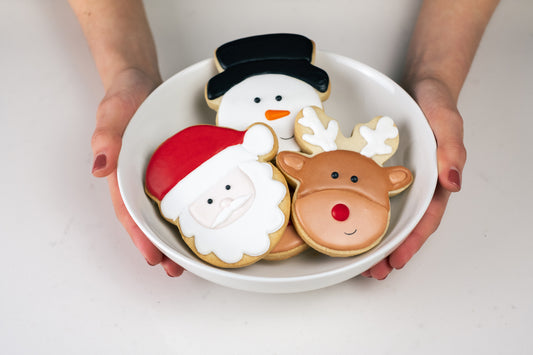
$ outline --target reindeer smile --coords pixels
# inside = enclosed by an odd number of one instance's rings
[[[345,235],[350,236],[354,235],[357,231],[357,227],[353,232],[350,233],[344,232]]]

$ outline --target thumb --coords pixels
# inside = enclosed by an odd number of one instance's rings
[[[115,79],[98,108],[96,116],[96,127],[92,137],[91,143],[94,156],[92,174],[97,177],[102,177],[107,176],[116,169],[120,150],[122,143],[122,136],[129,122],[137,109],[150,93],[160,84],[161,80],[159,76],[152,77],[141,71],[136,69],[128,69],[118,74]]]
[[[451,110],[446,109],[438,110],[428,115],[428,119],[435,135],[437,143],[437,155],[439,182],[445,189],[451,192],[456,192],[461,189],[462,181],[462,173],[466,160],[466,150],[463,141],[463,120],[457,110]]]
[[[462,173],[466,160],[466,150],[463,141],[463,120],[457,109],[455,100],[446,87],[442,84],[433,80],[421,82],[415,87],[414,94],[417,101],[424,113],[434,133],[437,144],[437,156],[439,180],[440,185],[450,192],[456,192],[461,189],[462,179]]]
[[[92,172],[95,177],[103,177],[108,175],[116,169],[118,158],[122,143],[122,137],[125,129],[134,112],[130,105],[119,95],[116,94],[104,98],[98,107],[96,121],[96,127],[92,137],[91,145],[93,152],[93,167]]]

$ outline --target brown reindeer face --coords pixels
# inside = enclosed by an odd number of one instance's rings
[[[337,150],[318,154],[310,158],[301,154],[289,152],[283,152],[278,155],[277,164],[290,180],[298,186],[293,198],[293,222],[299,233],[310,245],[321,251],[334,256],[345,256],[358,254],[371,248],[379,242],[387,229],[390,215],[389,194],[405,189],[412,182],[412,176],[408,169],[401,166],[386,168],[380,166],[371,159],[353,151]]]

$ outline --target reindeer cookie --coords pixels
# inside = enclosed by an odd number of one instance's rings
[[[281,173],[269,162],[277,153],[277,140],[271,128],[260,123],[250,126],[245,132],[227,128],[205,125],[192,126],[179,132],[164,142],[154,153],[147,167],[145,189],[148,195],[157,202],[164,218],[178,227],[185,242],[199,258],[215,266],[233,268],[249,265],[263,258],[276,246],[284,232],[289,219],[290,199],[286,182]]]
[[[345,257],[360,254],[376,246],[385,234],[389,224],[390,214],[390,197],[406,189],[413,181],[413,176],[407,168],[401,166],[383,167],[382,164],[395,153],[398,145],[398,131],[390,117],[378,117],[363,125],[356,126],[350,138],[343,136],[336,121],[325,115],[323,111],[316,107],[307,107],[297,115],[295,125],[295,138],[305,154],[294,152],[280,152],[276,158],[277,165],[287,178],[290,183],[296,186],[291,209],[293,223],[298,233],[307,244],[322,253],[336,257]]]

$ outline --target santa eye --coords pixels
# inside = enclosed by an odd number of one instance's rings
[[[282,96],[281,95],[277,95],[275,98],[276,101],[281,101],[282,100]]]
[[[208,204],[212,204],[214,202],[213,199],[209,198],[207,201]]]
[[[231,188],[231,186],[230,185],[226,185],[225,188],[226,190],[230,190]]]
[[[351,176],[350,180],[354,183],[357,183],[358,181],[358,177],[356,176]]]
[[[255,97],[254,100],[255,103],[260,103],[261,101],[262,100],[258,97]]]
[[[333,179],[337,179],[339,177],[339,173],[337,172],[333,172],[332,171],[331,176]]]

